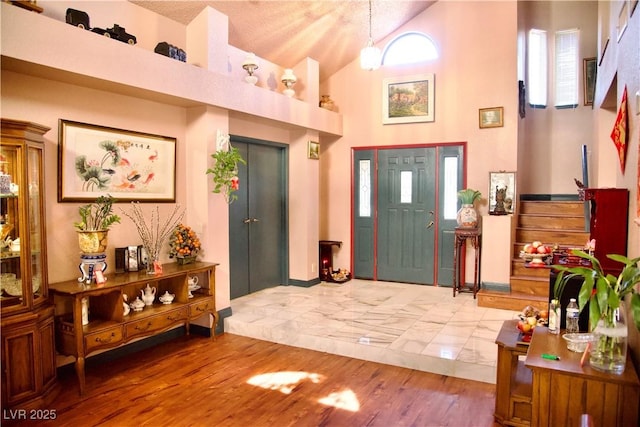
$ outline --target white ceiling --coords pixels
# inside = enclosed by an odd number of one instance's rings
[[[308,56],[319,62],[321,82],[358,57],[369,37],[369,2],[362,0],[286,1],[255,0],[247,1],[145,0],[141,1],[129,0],[133,3],[186,25],[208,5],[229,17],[229,43],[242,50],[254,52],[257,56],[284,67],[293,67]],[[430,6],[436,1],[373,0],[372,5],[372,34],[374,41],[381,40]]]

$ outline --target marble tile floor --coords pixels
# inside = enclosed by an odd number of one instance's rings
[[[232,316],[225,318],[225,332],[292,346],[300,347],[370,361],[489,383],[495,383],[497,347],[495,340],[504,320],[512,319],[519,313],[512,311],[478,307],[471,293],[463,293],[453,297],[451,288],[354,279],[343,284],[323,282],[311,287],[279,286],[231,300]]]

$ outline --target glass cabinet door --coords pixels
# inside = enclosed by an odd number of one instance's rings
[[[43,275],[43,227],[42,202],[43,198],[41,192],[43,189],[41,171],[42,170],[41,163],[42,159],[40,150],[29,146],[28,150],[27,169],[27,188],[24,194],[28,194],[29,218],[29,261],[31,264],[31,288],[33,292],[34,303],[41,298],[46,297],[41,290],[41,286]]]
[[[0,279],[2,307],[23,306],[28,302],[23,297],[23,276],[21,266],[21,236],[22,212],[20,204],[20,195],[21,164],[23,152],[20,146],[3,145],[0,151],[0,251],[0,260],[1,268]]]

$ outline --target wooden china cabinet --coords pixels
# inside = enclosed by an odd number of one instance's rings
[[[48,299],[48,291],[44,199],[44,141],[43,136],[50,128],[31,122],[1,119],[0,169],[0,214],[1,238],[0,309],[2,380],[2,409],[36,409],[46,406],[53,399],[56,385],[54,310]]]

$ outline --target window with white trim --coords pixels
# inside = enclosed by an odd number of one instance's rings
[[[531,106],[538,107],[545,107],[547,103],[547,36],[546,31],[532,28],[529,32],[528,41],[527,63],[528,79],[527,89],[528,95],[528,101]]]
[[[555,107],[574,107],[578,105],[578,60],[579,30],[575,29],[559,31],[555,33],[555,59],[554,63],[555,103]]]
[[[382,61],[382,65],[400,65],[407,64],[430,61],[438,58],[438,53],[435,44],[432,39],[425,34],[418,32],[410,32],[399,35],[388,43],[383,52]]]

